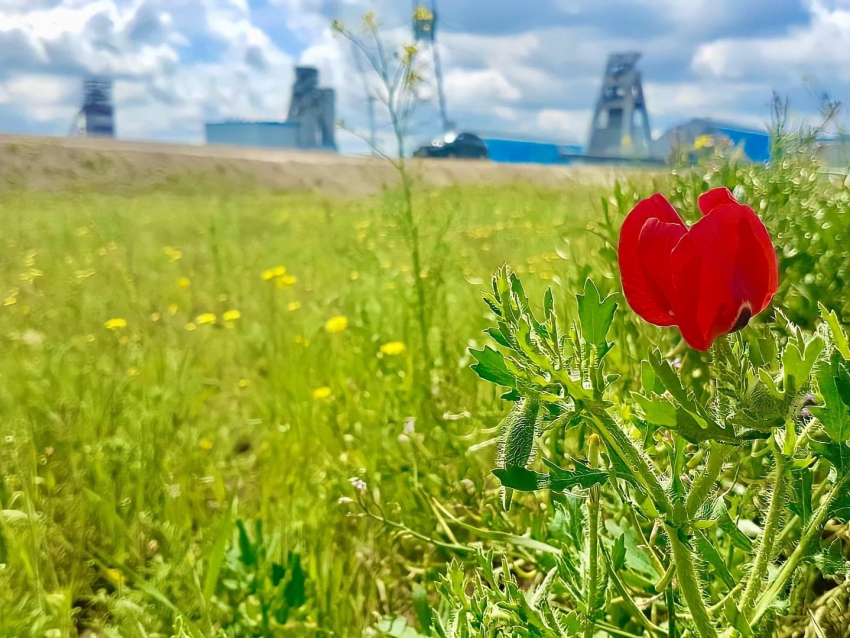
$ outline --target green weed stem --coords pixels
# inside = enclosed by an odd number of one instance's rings
[[[598,539],[599,525],[600,493],[599,485],[595,485],[590,488],[587,504],[589,525],[588,548],[587,594],[586,605],[586,622],[584,632],[584,638],[592,638],[595,628],[596,601],[598,574],[598,555],[599,543]],[[596,467],[598,463],[598,449],[600,441],[598,435],[592,434],[589,440],[588,458],[592,467]]]
[[[688,518],[693,518],[710,493],[722,470],[725,461],[733,448],[719,443],[713,443],[709,451],[709,457],[702,471],[694,481],[686,502],[686,507]]]
[[[803,534],[799,543],[756,603],[752,616],[749,621],[751,626],[755,626],[774,601],[784,589],[797,567],[809,551],[809,546],[821,535],[821,529],[827,518],[833,502],[838,497],[850,486],[850,471],[839,478],[830,494],[814,514]]]
[[[786,504],[785,497],[787,483],[789,459],[778,448],[775,442],[772,438],[771,443],[776,461],[775,471],[772,475],[773,491],[765,525],[756,554],[754,565],[745,588],[741,607],[744,614],[748,615],[757,595],[761,592],[764,582],[778,532],[778,528],[782,520]]]
[[[702,594],[702,590],[694,568],[695,558],[691,552],[679,537],[677,529],[668,527],[668,535],[672,554],[675,565],[679,583],[679,588],[690,612],[697,635],[701,638],[716,638],[717,634],[706,607]]]

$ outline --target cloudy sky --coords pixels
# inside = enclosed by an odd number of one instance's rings
[[[769,102],[773,89],[788,97],[798,117],[816,117],[819,93],[850,102],[850,0],[439,0],[439,40],[450,116],[460,128],[515,137],[584,143],[607,54],[614,51],[639,50],[652,129],[657,133],[689,117],[704,116],[760,127],[769,119]],[[338,89],[337,115],[362,134],[366,129],[364,85],[348,45],[330,32],[330,20],[340,18],[357,31],[359,15],[372,8],[382,19],[388,42],[402,44],[410,39],[411,0],[0,0],[0,132],[65,135],[79,106],[82,78],[95,73],[116,78],[117,131],[120,138],[202,143],[204,121],[226,119],[281,119],[287,107],[295,63],[318,65],[324,84]],[[434,107],[425,104],[412,137],[426,139],[439,130]],[[340,135],[342,149],[356,153],[364,148],[352,135]]]

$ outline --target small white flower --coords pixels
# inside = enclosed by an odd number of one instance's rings
[[[350,484],[359,492],[364,492],[367,488],[366,482],[358,477],[351,477],[349,480]]]
[[[403,429],[404,434],[411,435],[415,433],[415,423],[416,419],[413,415],[405,421]]]

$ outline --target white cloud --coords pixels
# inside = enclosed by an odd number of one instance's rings
[[[845,3],[831,7],[820,0],[811,5],[811,23],[779,37],[721,39],[701,45],[696,51],[692,65],[694,72],[703,77],[734,79],[750,78],[756,76],[786,82],[800,82],[804,76],[824,74],[835,75],[845,82],[850,80],[850,6]]]

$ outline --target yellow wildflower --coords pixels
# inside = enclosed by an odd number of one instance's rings
[[[188,331],[195,331],[197,327],[195,323],[191,322],[190,322],[186,324],[185,329]]]
[[[277,283],[277,288],[285,288],[291,286],[297,282],[297,278],[291,275],[284,275],[278,276]]]
[[[192,283],[188,277],[182,277],[178,279],[177,285],[179,289],[184,290],[188,289]]]
[[[332,334],[341,332],[347,329],[348,325],[348,320],[346,316],[340,315],[332,317],[326,322],[325,327],[326,331]]]
[[[238,386],[241,390],[242,389],[249,387],[250,383],[248,379],[239,379]]]
[[[302,304],[298,301],[292,301],[287,305],[287,309],[290,311],[294,311],[300,309]]]
[[[139,375],[139,371],[136,367],[131,367],[128,371],[128,376],[131,378],[135,377]]]
[[[394,341],[383,344],[380,348],[380,351],[384,354],[390,356],[400,355],[405,352],[406,346],[404,342],[398,341]]]
[[[183,253],[178,249],[170,246],[166,246],[163,250],[166,256],[168,256],[171,261],[175,261],[181,259]]]
[[[211,450],[213,446],[213,442],[209,438],[203,437],[199,442],[199,447],[203,450],[207,451]]]
[[[178,309],[178,305],[174,303],[170,304],[169,305],[168,310],[170,315],[174,316],[177,313]]]
[[[268,281],[273,279],[282,277],[286,274],[287,270],[284,266],[277,266],[263,271],[262,276],[263,280]]]
[[[216,322],[216,315],[212,313],[204,313],[199,315],[196,319],[197,325],[205,325],[212,324]]]
[[[314,389],[312,394],[314,399],[320,400],[325,399],[331,396],[331,390],[328,386],[325,386]]]
[[[155,322],[159,321],[161,317],[160,313],[156,312],[153,312],[150,316],[151,321]]]
[[[123,318],[111,318],[104,323],[105,327],[110,330],[113,330],[126,328],[128,322]]]
[[[234,309],[226,311],[223,315],[223,320],[227,322],[232,322],[237,320],[241,318],[241,312]]]

